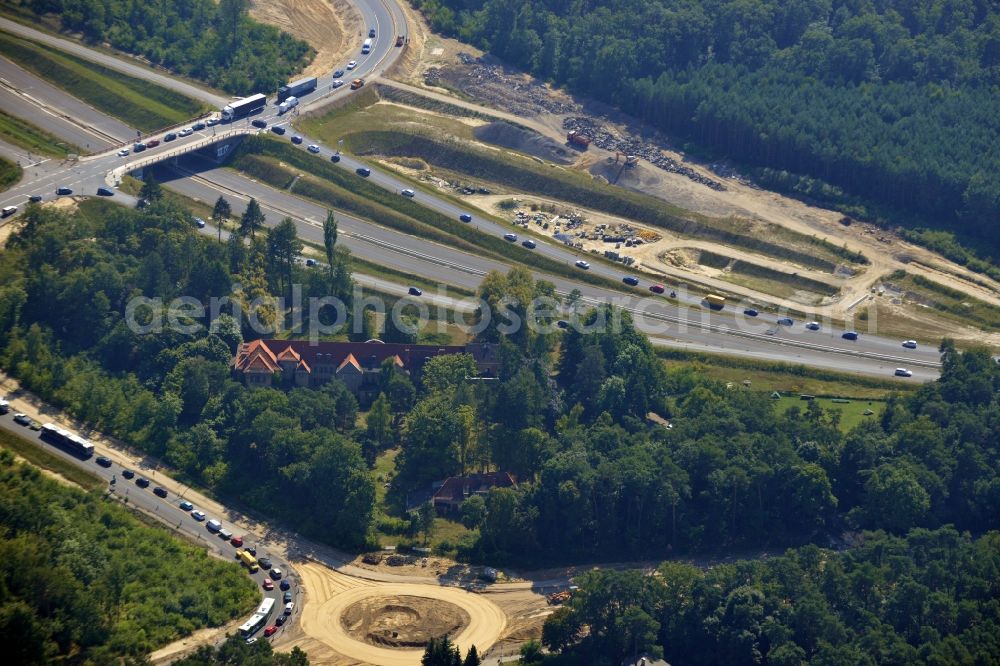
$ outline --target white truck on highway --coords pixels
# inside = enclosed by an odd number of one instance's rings
[[[299,99],[295,96],[291,96],[286,99],[279,104],[278,109],[279,115],[283,114],[287,112],[296,107],[299,103]]]
[[[366,54],[370,53],[373,45],[373,39],[369,38],[363,42],[361,53]]]
[[[222,118],[223,122],[231,122],[255,113],[264,108],[266,104],[266,97],[262,94],[258,93],[226,105],[222,110]]]

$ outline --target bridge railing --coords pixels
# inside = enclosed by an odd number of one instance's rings
[[[166,151],[153,154],[146,156],[141,159],[131,161],[117,167],[109,172],[106,177],[106,182],[110,185],[119,185],[125,174],[174,157],[195,151],[210,145],[238,136],[254,135],[260,133],[259,128],[233,128],[217,134],[191,143],[179,144]]]

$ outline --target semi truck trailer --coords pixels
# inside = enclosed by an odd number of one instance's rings
[[[313,91],[317,88],[317,77],[307,77],[288,84],[279,88],[277,98],[279,103],[284,101],[290,97],[294,96],[299,97]]]
[[[266,104],[266,99],[265,95],[258,93],[229,104],[222,109],[222,120],[225,122],[230,122],[247,116],[257,112],[264,108]]]

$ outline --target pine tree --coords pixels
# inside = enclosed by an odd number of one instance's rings
[[[217,225],[220,244],[222,241],[222,234],[224,223],[232,215],[231,205],[221,194],[215,203],[212,214],[212,220]]]
[[[472,645],[469,649],[465,658],[463,662],[462,666],[480,666],[481,662],[481,658],[479,657],[477,649],[475,645]]]
[[[159,201],[162,197],[162,188],[151,172],[147,171],[144,176],[144,182],[140,192],[140,197],[150,202]]]
[[[251,198],[243,215],[240,223],[239,232],[242,237],[249,236],[254,239],[256,231],[262,228],[265,221],[265,217],[259,205],[254,198]]]

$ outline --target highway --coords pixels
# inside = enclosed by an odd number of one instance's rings
[[[742,316],[742,307],[730,306],[720,314],[695,307],[700,296],[678,293],[678,304],[649,293],[650,280],[641,278],[637,288],[614,291],[536,272],[536,277],[553,282],[561,295],[579,288],[585,305],[613,301],[637,315],[640,328],[662,344],[679,344],[691,349],[710,350],[765,359],[780,360],[883,377],[891,376],[895,367],[906,367],[914,373],[911,381],[926,381],[937,377],[938,356],[934,348],[902,349],[900,341],[862,333],[858,341],[845,341],[827,324],[819,332],[805,331],[800,320],[790,327],[776,326],[777,315],[762,314],[756,318]],[[344,243],[358,257],[443,283],[475,289],[488,270],[509,270],[509,263],[488,259],[379,226],[338,212]],[[121,158],[112,150],[86,157],[73,165],[46,161],[30,168],[29,177],[0,196],[0,205],[23,204],[29,194],[39,194],[49,200],[58,186],[70,187],[75,194],[92,194],[109,180],[108,174],[164,154],[209,141],[220,131],[260,132],[246,118],[227,125],[208,127],[139,154]],[[246,178],[227,169],[208,167],[184,160],[180,168],[181,177],[169,182],[173,189],[211,204],[220,193],[232,202],[237,215],[251,196],[261,202],[271,225],[287,215],[295,219],[302,237],[313,242],[322,242],[320,226],[327,210],[320,206]],[[363,16],[377,34],[372,54],[355,56],[359,66],[342,79],[377,77],[401,52],[393,46],[395,35],[405,33],[398,7],[378,0],[364,0],[358,4]],[[150,70],[1,19],[0,27],[48,43],[137,76],[150,74]],[[471,225],[486,233],[501,236],[512,228],[465,210],[452,199],[417,190],[414,201],[455,219],[465,211],[473,215]],[[320,78],[317,91],[303,97],[299,110],[308,110],[351,92],[348,85],[331,90],[332,73]],[[583,256],[564,245],[538,240],[534,251],[517,247],[515,252],[536,252],[571,266]],[[155,82],[215,104],[228,101],[203,88],[156,73]],[[395,193],[411,184],[387,172],[373,168],[368,180]],[[591,261],[590,272],[618,282],[628,271],[600,261]],[[276,105],[270,104],[252,119],[287,125],[291,118],[279,116]],[[302,150],[312,143],[321,147],[316,159],[329,159],[334,150],[303,134]],[[337,166],[353,171],[366,163],[343,154]],[[289,127],[285,140],[297,132]],[[53,106],[61,103],[49,94]]]
[[[0,106],[9,114],[29,120],[32,124],[77,146],[85,152],[108,149],[135,136],[135,131],[120,121],[98,111],[59,88],[41,79],[8,60],[0,58]]]
[[[845,341],[829,326],[817,332],[804,330],[801,320],[791,327],[776,326],[774,316],[744,317],[742,311],[717,313],[702,309],[679,308],[662,296],[654,296],[640,286],[631,295],[537,272],[535,277],[551,281],[562,295],[579,288],[585,304],[616,302],[636,316],[638,326],[658,343],[703,352],[718,352],[761,359],[806,364],[816,367],[890,378],[895,367],[906,367],[913,372],[913,380],[924,381],[936,378],[938,355],[935,349],[907,350],[897,341],[862,334],[856,342]],[[354,255],[447,285],[461,285],[474,289],[488,270],[508,270],[510,265],[369,223],[344,213],[337,213],[340,240]],[[221,194],[232,203],[234,214],[240,214],[251,196],[262,203],[269,226],[288,216],[297,221],[301,238],[322,245],[322,224],[327,208],[244,177],[230,169],[213,167],[194,175],[183,166],[177,168],[177,179],[163,181],[185,196],[211,203]],[[462,311],[469,311],[470,301],[441,298],[436,301]]]

